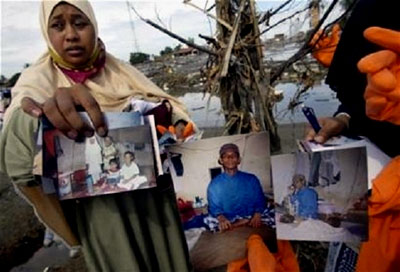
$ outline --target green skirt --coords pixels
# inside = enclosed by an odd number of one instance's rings
[[[158,187],[150,189],[138,190],[131,192],[100,196],[70,201],[63,201],[63,206],[69,221],[77,233],[82,245],[86,262],[90,271],[163,271],[183,272],[191,270],[188,251],[179,216],[176,203],[176,198],[171,181],[170,176],[165,176],[158,180]]]

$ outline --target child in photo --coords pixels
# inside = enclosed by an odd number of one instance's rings
[[[129,151],[126,151],[124,154],[124,163],[122,167],[120,173],[121,171],[122,180],[124,183],[128,182],[133,179],[140,174],[139,169],[137,165],[134,161],[135,160],[135,156],[133,152]]]
[[[111,159],[109,162],[109,168],[107,171],[107,184],[117,187],[119,182],[120,182],[121,177],[121,173],[118,162],[116,159]]]
[[[116,148],[112,138],[110,136],[106,136],[104,139],[104,145],[102,150],[103,156],[104,171],[105,170],[109,170],[110,166],[110,161],[113,159],[115,159],[118,153],[118,152],[117,148]]]
[[[134,163],[135,157],[134,153],[130,151],[126,151],[124,154],[124,163],[120,170],[121,178],[121,182],[117,185],[120,187],[129,190],[136,189],[142,184],[147,182],[147,178],[145,176],[141,176],[139,175],[140,173],[139,168],[135,162]]]

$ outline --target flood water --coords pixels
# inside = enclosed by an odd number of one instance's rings
[[[194,122],[200,127],[219,127],[224,126],[225,122],[223,115],[221,112],[221,106],[219,98],[214,96],[210,98],[209,94],[197,93],[191,93],[189,92],[179,98],[187,107]],[[331,91],[327,85],[321,84],[307,91],[300,99],[304,104],[306,106],[312,107],[318,117],[327,116],[332,116],[335,112],[340,102],[336,98],[335,93]],[[307,122],[299,106],[292,112],[287,110],[287,106],[297,90],[296,84],[290,83],[285,83],[276,85],[276,90],[282,90],[284,95],[284,99],[276,105],[273,110],[276,120],[279,124],[283,124]]]

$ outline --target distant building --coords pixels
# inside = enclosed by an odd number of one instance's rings
[[[275,34],[274,38],[275,42],[281,42],[285,40],[285,35],[282,33],[278,34]]]
[[[285,43],[285,34],[281,33],[282,34],[277,34],[272,38],[265,40],[266,41],[264,43],[267,48],[273,47],[271,48],[279,47],[283,46]]]
[[[188,48],[183,48],[178,50],[173,53],[174,56],[176,57],[180,56],[197,55],[199,54],[199,51],[196,49],[192,47],[186,47]]]
[[[291,43],[300,43],[305,41],[306,37],[306,33],[304,31],[300,31],[298,32],[289,38],[288,42]]]

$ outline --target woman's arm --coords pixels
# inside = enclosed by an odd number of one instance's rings
[[[0,139],[0,170],[8,175],[15,184],[22,185],[28,185],[35,181],[32,173],[34,157],[36,152],[36,139],[39,121],[38,119],[30,116],[22,111],[22,109],[16,109],[13,113],[6,125],[4,127]]]

